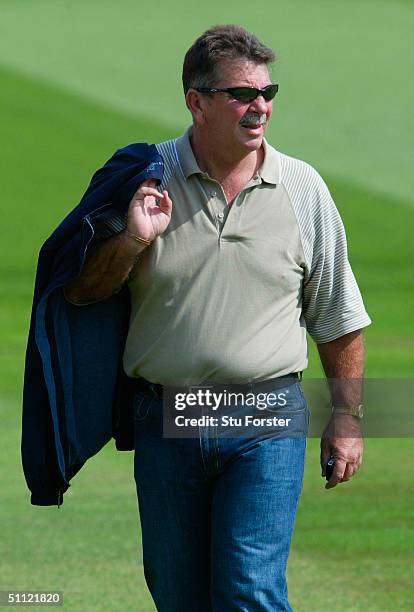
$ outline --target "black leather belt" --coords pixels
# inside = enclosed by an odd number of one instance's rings
[[[236,393],[252,393],[256,394],[260,393],[269,392],[276,389],[287,386],[296,382],[302,378],[301,373],[295,372],[283,376],[263,381],[240,384],[228,383],[217,383],[213,381],[206,381],[196,385],[167,386],[169,393],[180,392],[185,392],[187,393],[194,392],[198,389],[210,389],[215,392],[225,391]],[[144,394],[162,400],[164,396],[164,385],[153,383],[143,378],[134,379],[134,387]]]

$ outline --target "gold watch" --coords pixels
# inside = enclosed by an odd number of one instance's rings
[[[335,414],[342,414],[351,415],[360,419],[364,418],[363,417],[363,406],[364,405],[360,404],[358,406],[340,407],[336,406],[332,406],[332,413]]]

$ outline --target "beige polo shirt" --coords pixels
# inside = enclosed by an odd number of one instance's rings
[[[132,305],[129,330],[123,360],[126,374],[166,385],[196,384],[206,380],[238,383],[263,380],[306,369],[308,363],[306,331],[319,343],[327,342],[368,325],[370,321],[348,261],[344,227],[324,181],[311,166],[277,151],[264,141],[265,156],[262,167],[229,207],[220,184],[201,171],[194,156],[187,131],[182,137],[156,145],[166,167],[161,189],[168,189],[173,205],[172,219],[167,229],[142,254],[129,279]]]

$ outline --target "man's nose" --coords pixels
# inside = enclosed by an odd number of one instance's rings
[[[269,102],[266,101],[262,95],[260,95],[250,104],[250,109],[259,113],[266,113],[268,112],[268,108]]]

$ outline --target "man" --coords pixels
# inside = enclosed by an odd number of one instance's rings
[[[162,391],[169,386],[231,383],[242,391],[283,390],[290,398],[285,409],[293,416],[308,413],[297,375],[307,366],[306,329],[316,341],[327,377],[339,383],[333,386],[333,413],[321,441],[322,474],[331,454],[337,459],[327,489],[350,479],[361,465],[363,449],[359,423],[360,385],[351,388],[346,381],[362,379],[364,355],[361,329],[370,323],[348,261],[344,230],[333,201],[322,179],[310,165],[277,152],[263,139],[272,113],[272,101],[278,89],[269,77],[268,66],[274,59],[273,52],[241,27],[229,25],[211,28],[197,39],[185,56],[183,71],[184,96],[194,123],[181,138],[156,145],[166,167],[160,189],[153,180],[143,182],[130,202],[125,230],[101,243],[88,258],[80,276],[65,286],[65,299],[80,306],[109,298],[127,283],[131,294],[131,314],[123,361],[127,375],[138,382],[135,400],[135,472],[142,529],[145,577],[158,610],[166,612],[289,610],[285,573],[295,515],[302,484],[306,436],[221,437],[213,426],[200,426],[197,438],[167,438],[162,436]]]

